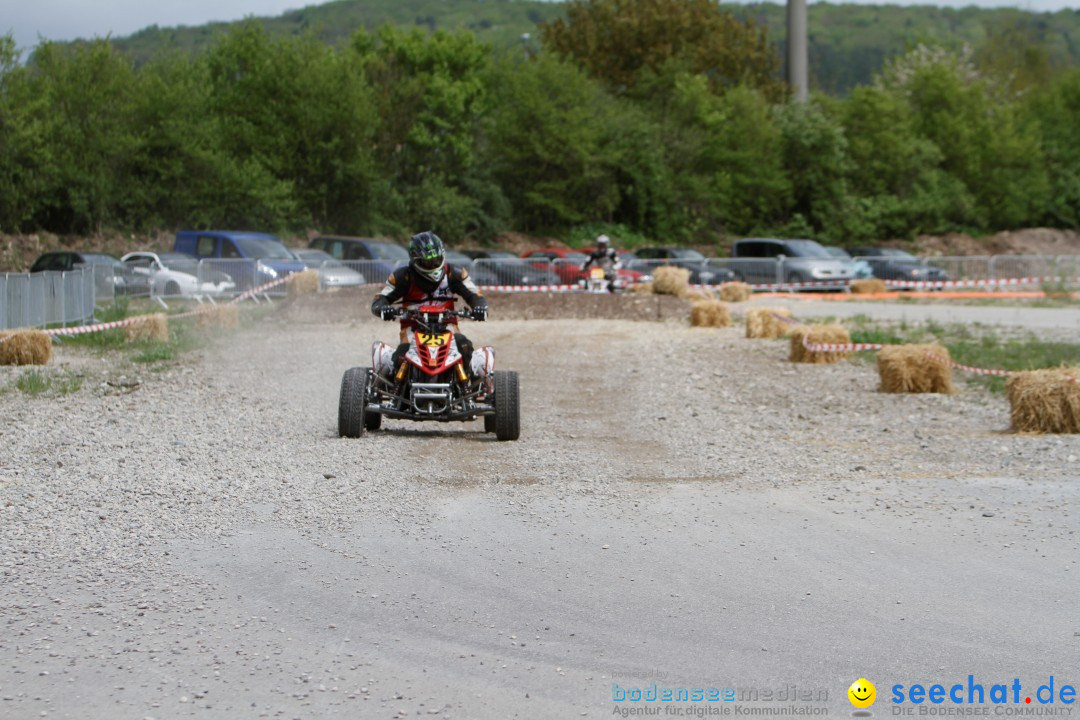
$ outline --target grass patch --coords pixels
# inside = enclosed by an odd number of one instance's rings
[[[14,382],[14,387],[25,394],[36,396],[43,395],[60,396],[67,395],[79,391],[83,384],[83,378],[68,372],[50,373],[37,370],[31,370],[21,374]]]
[[[1016,371],[1059,367],[1063,365],[1074,366],[1080,365],[1080,344],[1056,342],[1042,342],[1035,337],[1004,339],[988,335],[976,340],[959,340],[946,343],[954,360],[961,364],[984,368],[992,368]],[[965,373],[968,383],[982,384],[995,392],[1004,392],[1006,377],[976,376]]]
[[[974,367],[1015,371],[1080,365],[1080,344],[1064,342],[1047,342],[1030,333],[1022,336],[1004,336],[989,328],[965,325],[915,324],[904,322],[897,324],[874,324],[860,318],[851,331],[852,342],[883,344],[915,344],[936,342],[947,348],[954,362]],[[1003,392],[1007,377],[981,376],[958,371],[967,384],[984,386],[994,392]],[[858,354],[865,359],[873,358],[873,351]]]

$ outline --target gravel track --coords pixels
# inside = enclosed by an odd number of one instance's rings
[[[472,340],[497,347],[497,366],[522,373],[522,440],[499,444],[475,423],[441,425],[386,421],[383,430],[353,442],[336,438],[337,388],[346,367],[367,364],[371,340],[394,335],[346,296],[299,303],[163,368],[112,367],[84,350],[61,348],[56,363],[86,374],[85,388],[61,399],[0,393],[0,717],[136,717],[598,717],[612,715],[611,682],[826,687],[831,711],[844,711],[846,686],[862,675],[882,684],[994,674],[1040,684],[1052,673],[1077,679],[1078,497],[1080,437],[1010,435],[1006,400],[974,387],[946,397],[880,395],[872,364],[806,366],[787,363],[785,342],[745,340],[740,329],[695,330],[678,321],[504,319],[467,327]],[[135,390],[102,384],[123,375]]]

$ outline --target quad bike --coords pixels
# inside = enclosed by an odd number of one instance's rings
[[[391,348],[382,342],[373,343],[372,368],[354,367],[344,373],[340,392],[338,430],[341,437],[360,438],[366,431],[379,429],[384,416],[419,421],[468,421],[483,416],[485,432],[494,433],[499,441],[517,440],[520,434],[518,373],[511,371],[494,371],[494,351],[490,346],[474,349],[470,368],[466,368],[454,338],[454,320],[473,317],[472,313],[455,311],[442,304],[421,305],[416,311],[397,308],[389,319],[400,318],[412,321],[416,326],[405,330],[410,347],[397,368],[393,367]]]
[[[615,270],[606,270],[602,267],[592,267],[584,273],[586,273],[579,283],[583,290],[590,293],[606,293],[624,289],[625,285],[623,281],[617,274]]]

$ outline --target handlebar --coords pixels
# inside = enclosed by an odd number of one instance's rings
[[[391,307],[389,312],[384,317],[385,320],[390,321],[397,319],[401,319],[421,321],[424,316],[436,315],[440,315],[445,319],[458,319],[462,318],[472,320],[477,320],[477,312],[474,310],[463,311],[451,310],[442,310],[437,313],[421,312],[417,310],[400,307]]]

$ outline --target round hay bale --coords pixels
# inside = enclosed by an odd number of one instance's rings
[[[722,301],[729,302],[742,302],[748,300],[752,294],[749,284],[742,282],[728,282],[722,284],[719,289],[719,296]]]
[[[791,331],[790,340],[790,362],[821,364],[836,363],[851,355],[851,351],[826,351],[816,352],[808,350],[804,345],[804,340],[811,344],[851,344],[850,334],[845,327],[835,324],[816,324],[808,326],[804,325],[798,326]]]
[[[0,331],[0,365],[20,366],[25,365],[47,365],[52,357],[52,342],[50,336],[43,331],[30,329],[17,329],[8,331]]]
[[[1006,382],[1006,391],[1009,402],[1013,430],[1017,432],[1034,433],[1080,433],[1080,368],[1056,368],[1014,373]]]
[[[852,281],[850,285],[850,291],[854,294],[879,294],[887,292],[887,286],[883,280],[874,278],[862,279]]]
[[[235,328],[238,326],[238,319],[239,311],[237,306],[232,304],[207,306],[196,315],[197,323],[198,327]]]
[[[877,365],[881,383],[880,390],[886,393],[951,393],[955,392],[952,382],[952,371],[949,361],[948,349],[936,344],[887,345],[877,352]]]
[[[673,266],[663,266],[655,269],[653,273],[653,293],[680,296],[688,290],[690,270]]]
[[[786,322],[780,318],[791,318],[790,310],[783,308],[762,307],[749,309],[746,314],[746,337],[770,339],[785,337],[794,326],[794,323]]]
[[[303,295],[317,293],[320,289],[321,285],[319,272],[314,270],[306,270],[291,275],[286,282],[288,290],[288,297],[293,298]]]
[[[168,342],[170,338],[167,318],[162,312],[135,318],[137,321],[123,327],[125,338],[129,341],[149,341]]]
[[[691,326],[698,327],[727,327],[731,325],[731,314],[727,304],[716,300],[700,300],[692,303],[690,316]]]
[[[630,286],[631,293],[652,294],[654,291],[652,282],[645,282],[641,283],[636,283]]]

